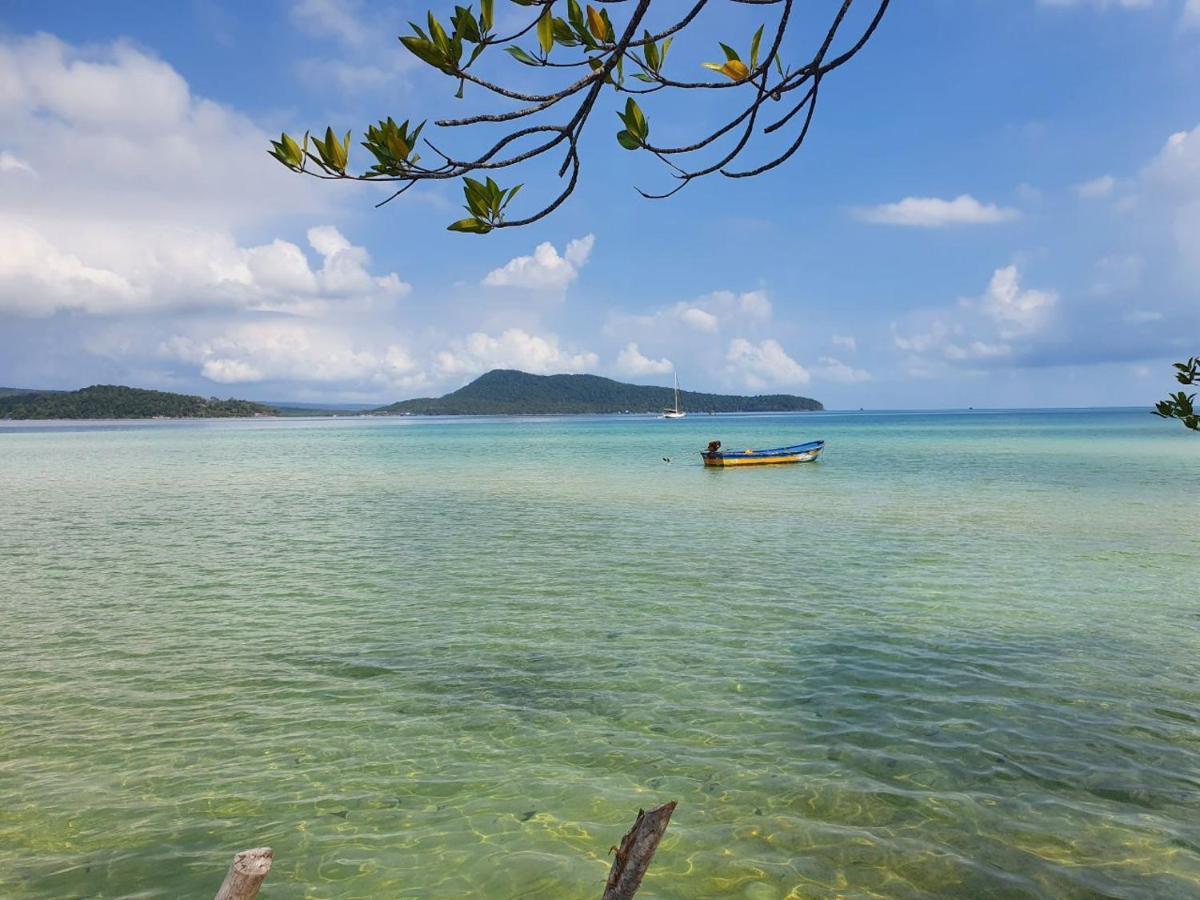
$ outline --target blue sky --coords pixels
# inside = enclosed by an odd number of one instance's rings
[[[169,4],[0,1],[0,203],[0,385],[71,388],[101,381],[246,398],[380,402],[447,391],[498,365],[545,373],[587,371],[643,383],[669,383],[672,365],[689,389],[805,393],[836,409],[1147,404],[1171,388],[1169,362],[1200,352],[1200,2],[1196,0],[934,0],[894,4],[868,48],[825,83],[810,140],[791,162],[760,179],[698,181],[668,201],[643,201],[633,190],[669,184],[656,162],[615,144],[617,96],[607,91],[585,137],[581,186],[559,212],[532,226],[476,238],[443,230],[462,214],[455,184],[424,185],[382,210],[372,208],[379,189],[292,177],[266,155],[267,140],[282,130],[359,128],[383,116],[420,119],[505,108],[472,90],[459,102],[446,78],[415,61],[395,40],[430,4],[300,0],[243,4],[205,0]],[[670,52],[673,75],[700,79],[719,39],[745,46],[764,10],[715,0]],[[656,138],[684,140],[719,122],[723,100],[659,95],[644,100]],[[812,3],[786,48],[800,62],[833,3]],[[526,213],[555,186],[537,166],[501,180],[529,183],[516,204]],[[526,87],[546,87],[541,72],[493,68]],[[515,21],[524,11],[499,0],[500,14]],[[667,18],[679,6],[663,1],[652,14]]]

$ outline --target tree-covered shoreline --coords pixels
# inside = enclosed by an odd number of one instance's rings
[[[0,418],[18,420],[45,419],[123,419],[146,418],[219,418],[273,416],[278,412],[268,405],[243,400],[210,398],[114,385],[94,385],[75,391],[37,391],[0,396]]]
[[[391,404],[373,412],[385,415],[509,415],[656,413],[674,405],[673,388],[629,384],[594,375],[535,375],[514,370],[497,369],[488,372],[462,388],[438,398],[419,398]],[[679,391],[680,401],[684,410],[695,413],[819,411],[824,408],[821,403],[810,398],[784,394],[745,396]]]

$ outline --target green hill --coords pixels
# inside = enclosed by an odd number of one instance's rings
[[[58,419],[193,418],[241,417],[276,414],[273,408],[253,402],[231,399],[226,400],[110,385],[96,385],[72,392],[48,391],[0,395],[0,419]]]
[[[486,373],[462,388],[439,398],[422,398],[398,402],[375,410],[377,414],[453,415],[594,414],[630,412],[637,413],[660,412],[673,404],[672,388],[628,384],[593,375],[534,375],[518,371],[497,369]],[[718,412],[765,412],[822,410],[822,404],[810,398],[788,395],[738,396],[679,391],[683,410],[695,413]]]

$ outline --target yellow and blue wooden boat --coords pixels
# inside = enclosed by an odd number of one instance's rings
[[[768,465],[807,462],[817,460],[825,445],[822,439],[801,444],[766,450],[722,451],[720,441],[712,441],[706,450],[701,452],[705,466],[720,467],[750,465]]]

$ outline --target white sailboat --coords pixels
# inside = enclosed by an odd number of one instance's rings
[[[686,413],[681,408],[679,399],[679,395],[677,373],[675,373],[674,382],[674,404],[673,408],[664,411],[663,418],[672,419],[678,419],[686,417]]]

